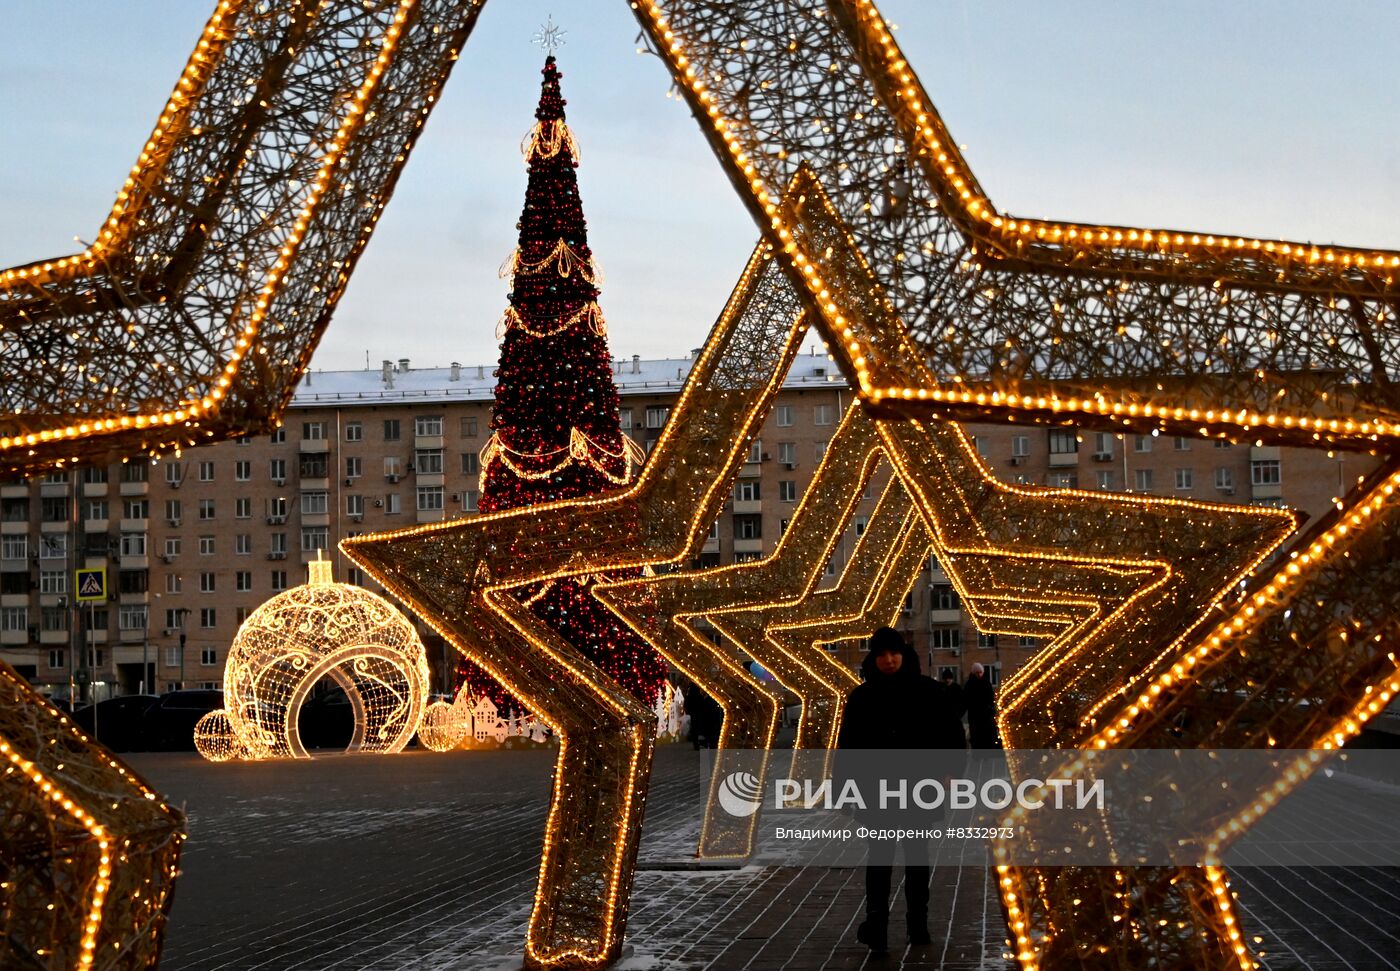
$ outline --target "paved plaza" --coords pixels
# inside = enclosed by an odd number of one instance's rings
[[[553,753],[534,750],[328,757],[309,762],[209,764],[190,754],[138,754],[129,760],[189,813],[189,832],[163,960],[165,971],[328,968],[499,971],[516,968],[534,886]],[[862,908],[863,875],[860,869],[756,865],[727,870],[695,870],[686,859],[695,846],[703,755],[681,745],[658,749],[628,932],[629,953],[620,971],[871,969],[1004,969],[1004,927],[980,849],[960,847],[933,869],[930,948],[906,949],[899,920],[894,920],[890,957],[873,960],[853,938]],[[1400,969],[1400,870],[1336,868],[1301,871],[1271,868],[1234,872],[1242,910],[1270,969]]]

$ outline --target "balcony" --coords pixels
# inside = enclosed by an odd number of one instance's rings
[[[41,497],[67,497],[70,493],[70,487],[68,483],[51,483],[45,482],[40,484],[40,493]]]
[[[733,542],[733,552],[737,554],[742,553],[761,553],[763,550],[761,538],[736,538]]]
[[[29,593],[15,593],[13,594],[0,594],[0,607],[27,607],[29,598]]]
[[[314,440],[302,440],[297,447],[300,454],[324,454],[329,452],[329,440],[325,439],[318,439]]]
[[[110,522],[108,519],[88,519],[84,520],[83,527],[84,532],[92,534],[109,532]],[[145,531],[143,527],[133,531]]]
[[[39,643],[47,645],[67,645],[70,641],[70,636],[69,632],[65,630],[57,631],[50,631],[46,630],[39,633]]]
[[[415,482],[417,486],[429,487],[436,486],[440,487],[445,486],[445,475],[442,473],[416,473]]]
[[[762,499],[748,499],[744,500],[736,499],[733,503],[733,513],[738,514],[758,514],[762,512]]]
[[[299,488],[304,491],[329,491],[330,485],[330,481],[328,477],[302,477],[299,481]]]
[[[762,469],[760,462],[745,461],[742,466],[739,473],[739,478],[743,479],[760,478]]]
[[[142,591],[140,592],[123,592],[118,594],[118,599],[119,603],[124,605],[131,604],[150,604],[150,595],[149,591]]]
[[[28,636],[26,631],[10,631],[0,631],[0,644],[7,645],[24,645],[28,643]]]
[[[0,487],[0,498],[21,498],[28,497],[29,493],[29,485],[22,483],[18,484],[7,484]]]
[[[149,520],[146,518],[134,519],[123,518],[119,520],[119,531],[125,533],[144,533],[149,531]]]
[[[960,623],[962,612],[960,608],[955,608],[951,609],[930,609],[930,625],[946,625]]]
[[[123,569],[149,569],[149,558],[146,554],[136,555],[121,554],[119,560],[120,567]]]
[[[1073,451],[1069,452],[1050,452],[1048,463],[1051,468],[1077,466],[1079,463],[1079,455],[1078,451]]]
[[[148,494],[149,490],[149,482],[144,481],[134,482],[130,482],[122,481],[119,486],[119,494],[122,496],[143,496]]]
[[[30,527],[27,521],[8,521],[0,523],[0,535],[24,535],[28,533]]]
[[[444,521],[445,515],[445,510],[439,509],[435,510],[417,510],[417,523],[431,523]]]
[[[415,435],[414,440],[414,448],[423,450],[438,449],[442,449],[445,447],[443,435],[420,436]]]
[[[301,525],[308,527],[328,527],[330,524],[330,516],[328,512],[314,513],[308,513],[302,512],[300,519]]]
[[[85,497],[104,497],[108,495],[109,485],[104,481],[99,483],[84,483],[82,486],[82,495]]]
[[[85,631],[86,643],[90,645],[101,644],[106,644],[109,638],[107,629],[102,628],[100,629],[89,629]]]

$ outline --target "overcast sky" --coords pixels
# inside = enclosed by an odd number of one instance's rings
[[[883,0],[881,10],[900,28],[899,41],[996,205],[1016,214],[1400,248],[1400,4],[1384,1],[1307,3],[1290,0],[1176,0],[1172,3]],[[757,234],[684,107],[666,96],[670,84],[659,59],[635,54],[638,28],[626,0],[490,0],[314,359],[316,369],[341,369],[404,356],[423,366],[495,361],[494,329],[508,289],[495,270],[512,248],[526,179],[518,142],[531,123],[543,55],[528,39],[549,13],[569,32],[559,55],[568,115],[583,150],[579,175],[591,242],[608,274],[602,298],[616,355],[679,356],[703,341]],[[92,238],[212,8],[212,0],[11,0],[0,12],[0,267],[74,251],[73,237]]]

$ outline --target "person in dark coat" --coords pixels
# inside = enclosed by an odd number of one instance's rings
[[[981,663],[972,665],[971,672],[963,689],[963,698],[966,705],[970,740],[973,749],[998,749],[994,690]]]
[[[962,725],[942,685],[921,673],[918,656],[897,631],[886,626],[873,634],[861,669],[864,681],[847,696],[838,738],[839,749],[966,749]],[[866,919],[857,930],[857,938],[875,953],[885,953],[888,943],[889,900],[892,877],[892,866],[871,864],[866,867]],[[930,943],[927,919],[929,892],[929,868],[914,861],[921,857],[926,861],[926,847],[905,844],[905,889],[909,943],[918,945]]]
[[[957,683],[955,673],[950,669],[945,669],[941,678],[941,683],[949,706],[958,722],[961,730],[963,717],[966,713],[966,706],[961,686]],[[964,748],[966,744],[966,732],[963,736]]]
[[[689,738],[695,750],[717,747],[723,720],[723,708],[697,684],[692,684],[684,694],[684,708],[690,719]]]

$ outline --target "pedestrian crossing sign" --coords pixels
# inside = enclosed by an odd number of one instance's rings
[[[75,588],[77,592],[76,599],[79,602],[105,601],[107,597],[106,568],[88,568],[75,570]]]

